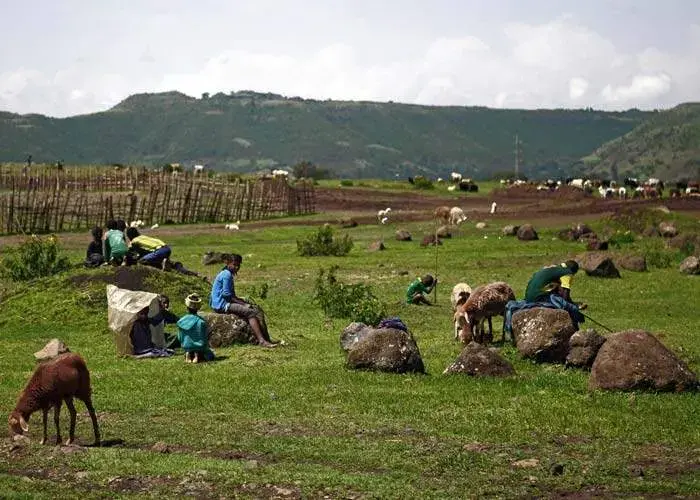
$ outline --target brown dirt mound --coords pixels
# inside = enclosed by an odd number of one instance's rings
[[[112,284],[120,288],[136,291],[136,290],[151,291],[147,289],[145,282],[150,275],[163,272],[156,269],[143,266],[137,266],[110,268],[106,271],[102,269],[73,276],[69,278],[70,282],[77,287],[92,282],[102,282],[106,284]],[[152,292],[158,293],[156,290]]]

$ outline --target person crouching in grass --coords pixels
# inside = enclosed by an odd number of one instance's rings
[[[168,267],[171,250],[162,240],[148,236],[142,235],[135,227],[130,227],[126,229],[126,234],[129,244],[129,250],[138,256],[136,261],[140,264],[148,265],[154,267],[161,267],[164,271]]]
[[[208,334],[206,321],[197,314],[202,304],[202,300],[198,294],[194,293],[186,296],[185,303],[188,313],[182,317],[177,321],[178,333],[178,338],[182,347],[185,352],[185,362],[190,363],[197,363],[214,359],[214,353],[210,350],[208,342]]]

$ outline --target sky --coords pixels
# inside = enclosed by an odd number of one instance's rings
[[[391,101],[431,105],[487,106],[497,108],[525,108],[665,109],[683,102],[700,100],[700,0],[360,0],[308,0],[295,2],[279,0],[37,0],[26,2],[0,0],[3,46],[0,52],[0,110],[21,113],[37,113],[59,117],[104,111],[134,93],[177,90],[195,97],[208,93],[250,90],[319,99]]]

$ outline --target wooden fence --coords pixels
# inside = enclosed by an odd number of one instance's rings
[[[315,212],[315,194],[312,182],[297,181],[293,186],[284,179],[211,179],[190,175],[175,176],[158,172],[114,172],[102,173],[97,176],[79,175],[69,171],[44,172],[39,175],[0,171],[0,233],[10,234],[23,233],[41,233],[80,230],[98,225],[103,227],[108,219],[141,220],[147,225],[155,224],[246,221],[279,216],[307,214]]]

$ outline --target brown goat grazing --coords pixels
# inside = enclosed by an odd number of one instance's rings
[[[450,207],[446,206],[438,206],[434,211],[434,219],[441,220],[444,224],[448,224],[450,217]]]
[[[59,420],[62,402],[65,401],[70,414],[70,427],[69,438],[66,444],[71,444],[75,437],[76,412],[73,402],[74,397],[84,402],[91,417],[95,439],[94,446],[100,446],[100,435],[96,415],[91,400],[91,391],[89,371],[83,359],[75,353],[65,353],[52,360],[43,363],[38,366],[20,396],[15,408],[9,416],[8,421],[11,433],[22,434],[28,431],[27,423],[32,413],[40,409],[43,413],[43,437],[41,444],[47,443],[47,418],[50,408],[54,407],[54,420],[56,428],[56,444],[60,444],[61,440]]]
[[[504,316],[506,302],[515,299],[515,295],[511,287],[506,282],[495,282],[475,288],[465,303],[458,308],[454,316],[456,328],[461,327],[459,338],[462,343],[467,344],[472,340],[482,343],[485,339],[484,321],[488,319],[489,331],[488,337],[489,342],[493,339],[492,322],[491,317],[499,315]]]

